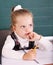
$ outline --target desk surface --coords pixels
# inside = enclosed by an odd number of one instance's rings
[[[36,54],[36,59],[39,63],[39,64],[34,61],[26,61],[19,59],[21,60],[9,59],[2,57],[3,61],[2,59],[2,65],[29,65],[27,64],[33,65],[53,65],[52,62],[53,64],[53,62],[52,58],[53,60],[52,55],[52,51],[50,52],[43,51],[37,50],[37,54],[36,52],[37,56]]]
[[[44,64],[47,65],[53,65],[53,64]]]

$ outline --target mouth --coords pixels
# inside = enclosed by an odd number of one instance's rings
[[[30,33],[26,33],[26,37],[27,35],[30,40],[31,38]]]
[[[26,33],[26,35],[29,35],[31,33]]]

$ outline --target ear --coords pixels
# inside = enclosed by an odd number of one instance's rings
[[[12,27],[13,31],[17,30],[16,29],[16,26],[15,25]]]

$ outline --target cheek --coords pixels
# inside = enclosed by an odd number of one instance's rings
[[[34,27],[30,28],[31,32],[33,32],[33,28]]]
[[[25,38],[26,37],[25,32],[21,30],[22,31],[20,31],[17,33],[20,37]]]
[[[26,34],[24,33],[26,32],[20,29],[18,31],[17,29],[17,34],[22,35]]]

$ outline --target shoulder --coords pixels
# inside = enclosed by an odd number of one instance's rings
[[[6,38],[6,41],[12,42],[11,41],[13,42],[14,41],[11,36],[12,35],[8,35]]]
[[[5,43],[4,41],[4,45],[10,46],[14,46],[15,44],[14,40],[11,38],[11,35],[8,35],[6,38]]]

